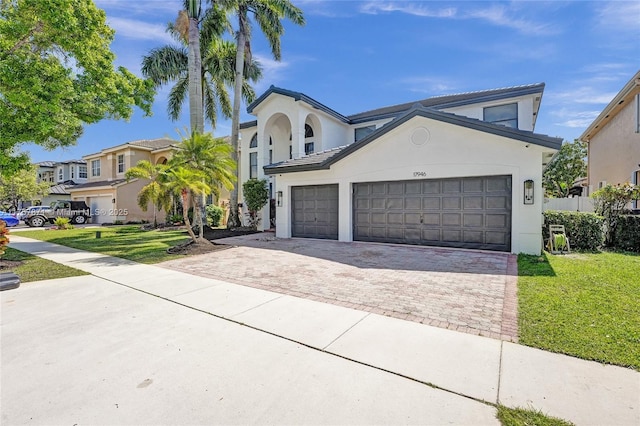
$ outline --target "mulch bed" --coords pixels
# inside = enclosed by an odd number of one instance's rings
[[[237,236],[253,234],[259,232],[249,228],[221,229],[217,229],[206,227],[203,233],[204,237],[204,241],[199,239],[195,243],[190,240],[187,242],[167,249],[167,253],[171,254],[194,255],[203,254],[233,247],[226,244],[219,244],[212,241],[214,240]]]

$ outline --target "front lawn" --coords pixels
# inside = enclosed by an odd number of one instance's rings
[[[20,279],[21,283],[44,280],[70,277],[75,276],[88,275],[88,273],[83,271],[60,264],[14,249],[8,247],[6,252],[0,260],[0,265],[8,264],[11,266],[6,269],[1,269],[1,272],[14,272]]]
[[[524,255],[518,257],[519,340],[521,344],[591,360],[628,367],[640,370],[640,255],[627,253],[577,253],[566,255],[545,255],[541,257]]]
[[[15,231],[12,234],[44,241],[88,251],[101,253],[142,263],[151,264],[182,257],[179,255],[167,254],[166,249],[175,246],[188,240],[186,232],[181,230],[167,231],[154,230],[150,231],[142,230],[139,225],[131,226],[121,226],[94,228],[88,228],[64,230],[43,230],[19,232]],[[101,238],[96,238],[96,232],[101,232]]]

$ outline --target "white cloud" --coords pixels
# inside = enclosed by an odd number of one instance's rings
[[[598,24],[604,28],[615,29],[615,31],[630,31],[640,35],[640,27],[639,23],[640,11],[640,2],[636,1],[621,1],[617,1],[601,2],[597,3],[598,7],[596,18]]]
[[[457,10],[451,7],[439,9],[434,9],[430,8],[423,3],[388,2],[372,1],[362,5],[360,8],[361,13],[372,14],[398,12],[423,17],[448,18],[456,17]]]
[[[171,43],[175,41],[173,39],[169,34],[165,32],[166,28],[165,24],[154,24],[139,20],[125,18],[111,17],[107,17],[107,24],[115,30],[117,35],[128,38],[138,40],[153,40],[159,43]]]
[[[580,104],[593,104],[606,105],[614,98],[617,92],[603,91],[600,87],[594,86],[582,86],[560,92],[552,92],[544,95],[550,99],[550,101],[559,103],[562,102],[568,102]]]
[[[411,77],[403,79],[400,82],[408,87],[411,92],[422,93],[432,96],[440,95],[446,93],[451,93],[457,90],[456,88],[456,84],[442,77],[426,76],[419,76],[415,77]]]
[[[256,93],[259,94],[271,85],[276,84],[284,79],[285,70],[291,65],[288,61],[277,61],[268,56],[258,54],[254,54],[253,59],[257,60],[262,67],[262,78],[255,86]]]
[[[564,108],[550,112],[551,114],[561,121],[554,122],[555,125],[572,128],[579,128],[584,129],[589,126],[598,115],[599,115],[600,111],[593,111],[595,110],[587,111],[576,110],[569,108]]]
[[[537,23],[532,20],[523,19],[518,16],[523,13],[520,7],[507,7],[499,5],[492,5],[486,8],[462,9],[452,7],[436,8],[429,7],[425,3],[415,2],[394,2],[372,1],[363,4],[360,8],[360,13],[374,14],[398,12],[420,17],[451,19],[458,19],[462,20],[469,19],[481,20],[500,27],[510,28],[524,34],[543,35],[557,34],[560,30],[547,23]]]

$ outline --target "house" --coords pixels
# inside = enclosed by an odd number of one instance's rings
[[[82,157],[86,161],[88,175],[86,183],[69,188],[72,200],[84,200],[91,210],[92,216],[92,223],[113,223],[117,221],[125,222],[146,220],[153,221],[153,209],[151,205],[145,213],[138,205],[137,198],[139,191],[149,182],[143,179],[134,179],[128,182],[125,177],[125,172],[142,160],[147,160],[154,164],[165,164],[171,156],[177,142],[167,138],[133,141],[104,149],[97,153],[92,154]]]
[[[342,241],[362,241],[411,244],[532,253],[540,253],[543,197],[542,169],[560,147],[563,139],[533,133],[544,89],[544,83],[434,97],[411,103],[390,106],[346,116],[302,93],[273,86],[248,106],[248,112],[256,116],[257,120],[241,124],[240,182],[253,178],[267,178],[275,206],[275,218],[272,222],[270,209],[263,209],[261,225],[275,223],[277,237],[327,238]]]
[[[68,190],[72,186],[83,183],[87,181],[87,173],[86,162],[83,160],[70,160],[61,162],[47,161],[40,162],[34,164],[37,175],[37,183],[46,182],[50,184],[49,193],[45,196],[38,200],[25,201],[21,202],[19,208],[26,208],[33,205],[48,205],[58,200],[71,200],[71,196]]]
[[[620,91],[589,126],[579,138],[588,144],[587,182],[590,193],[608,184],[618,184],[629,182],[640,185],[640,71],[638,71]],[[634,207],[639,208],[636,200]]]

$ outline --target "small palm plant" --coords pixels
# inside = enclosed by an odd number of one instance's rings
[[[56,229],[60,230],[73,229],[74,227],[70,222],[69,218],[63,217],[58,217],[54,219],[54,224],[56,227]]]
[[[147,179],[151,182],[144,186],[138,194],[138,204],[143,211],[147,212],[149,203],[153,204],[153,226],[157,229],[157,212],[160,210],[168,211],[171,207],[171,193],[163,186],[166,179],[167,166],[162,164],[153,165],[152,163],[146,160],[141,160],[133,167],[126,171],[125,176],[128,181],[135,178]]]
[[[210,186],[205,183],[205,174],[199,171],[181,167],[176,167],[171,169],[167,173],[167,180],[166,185],[169,190],[180,196],[183,209],[183,218],[187,231],[195,244],[197,241],[197,237],[193,231],[191,223],[188,216],[189,202],[189,195],[192,194],[192,199],[203,194],[209,194],[211,190]]]

